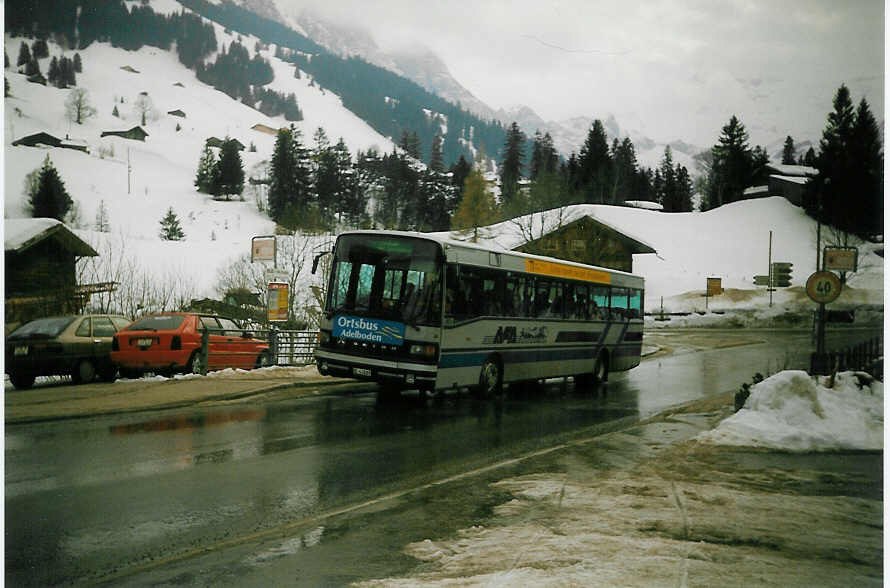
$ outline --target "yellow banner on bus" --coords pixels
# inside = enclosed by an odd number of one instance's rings
[[[576,280],[608,284],[611,282],[609,273],[602,271],[563,264],[547,261],[531,259],[525,259],[525,268],[527,272],[542,275]]]

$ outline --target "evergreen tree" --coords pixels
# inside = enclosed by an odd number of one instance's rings
[[[455,197],[458,202],[461,200],[466,178],[469,174],[471,170],[471,166],[462,154],[456,163],[454,163],[449,170],[450,176],[451,174],[452,184],[456,190]]]
[[[112,116],[119,118],[120,115],[116,104],[115,104],[112,111]]]
[[[706,209],[718,207],[741,199],[745,188],[749,186],[752,169],[752,154],[747,142],[749,138],[744,126],[734,114],[728,124],[724,126],[717,145],[712,148],[712,162],[707,182]]]
[[[238,145],[235,141],[227,137],[221,148],[220,157],[216,165],[216,170],[213,175],[212,187],[211,192],[214,196],[224,196],[228,202],[231,195],[242,195],[245,175]]]
[[[462,197],[452,218],[451,223],[452,230],[473,230],[473,241],[478,240],[478,228],[492,224],[498,220],[497,206],[493,195],[489,190],[485,178],[477,163],[471,170],[466,179]]]
[[[500,173],[501,191],[501,198],[504,205],[509,206],[516,199],[519,192],[519,183],[522,178],[523,162],[525,158],[524,147],[526,139],[515,120],[510,126],[505,137],[504,152]]]
[[[403,130],[399,144],[399,145],[409,156],[417,160],[421,160],[420,149],[420,143],[418,134],[414,131]]]
[[[662,205],[664,211],[669,212],[675,212],[677,185],[672,154],[670,146],[666,146],[664,152],[662,160],[656,173],[657,186],[656,190],[658,202]]]
[[[751,177],[748,182],[748,186],[763,186],[768,184],[769,178],[769,157],[765,148],[761,146],[756,146],[751,153]]]
[[[277,135],[271,165],[269,200],[269,216],[278,223],[294,227],[299,226],[300,215],[305,215],[311,202],[310,187],[310,169],[308,153],[301,142],[301,132],[291,125],[288,129],[280,129]]]
[[[816,167],[817,161],[815,150],[811,146],[802,158],[802,164],[808,166],[812,167]]]
[[[32,47],[32,55],[37,58],[45,58],[49,57],[49,53],[48,46],[46,40],[42,39],[37,39],[34,43]]]
[[[578,158],[578,176],[574,188],[583,194],[584,202],[591,203],[606,203],[610,192],[613,170],[605,130],[601,121],[597,119],[592,125]]]
[[[444,165],[442,151],[442,136],[437,132],[433,137],[431,144],[430,159],[430,163],[429,167],[431,171],[438,173],[444,172]]]
[[[47,80],[49,84],[55,87],[60,87],[61,73],[58,60],[56,56],[53,56],[50,62],[47,72]]]
[[[634,145],[630,138],[626,137],[618,144],[617,139],[613,142],[612,155],[614,165],[613,182],[610,201],[611,204],[620,204],[628,200],[633,200],[639,198],[635,192],[635,186],[638,167]]]
[[[82,63],[81,58],[79,53],[75,53],[73,60],[73,64],[74,72],[78,73],[82,73]]]
[[[880,130],[865,100],[861,101],[858,109],[854,109],[849,90],[843,84],[838,90],[833,101],[834,109],[828,116],[828,122],[820,142],[820,151],[816,159],[816,167],[820,173],[807,184],[804,206],[812,216],[845,232],[867,237],[883,231],[883,157]]]
[[[29,203],[33,218],[54,218],[62,221],[73,205],[73,201],[66,189],[63,181],[47,155],[37,177],[37,181],[32,185],[29,195]]]
[[[30,48],[26,42],[22,41],[20,45],[17,62],[17,67],[29,65],[28,64],[32,61]]]
[[[160,228],[159,237],[163,240],[169,240],[178,241],[185,240],[185,235],[183,231],[178,218],[171,205],[164,217],[160,220]]]
[[[210,145],[206,141],[199,162],[194,183],[199,192],[204,193],[211,193],[214,182],[213,178],[217,167],[217,159]]]
[[[37,58],[32,56],[31,60],[26,64],[25,69],[25,75],[29,77],[35,76],[43,78]]]
[[[785,165],[793,165],[796,163],[795,158],[795,151],[794,141],[790,135],[786,137],[783,148],[783,152],[781,164]]]

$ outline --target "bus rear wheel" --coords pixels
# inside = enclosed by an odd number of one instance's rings
[[[495,397],[501,394],[503,387],[502,379],[503,379],[502,367],[495,357],[489,357],[484,362],[481,369],[479,383],[475,391],[478,396],[484,398]]]

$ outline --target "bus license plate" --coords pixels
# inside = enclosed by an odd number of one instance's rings
[[[362,368],[353,368],[353,371],[354,375],[359,376],[371,377],[372,373],[370,369]]]
[[[16,356],[20,356],[27,355],[28,353],[28,346],[16,346],[14,350],[14,355]]]
[[[143,338],[137,340],[137,345],[140,347],[148,347],[152,345],[153,340],[150,338]]]

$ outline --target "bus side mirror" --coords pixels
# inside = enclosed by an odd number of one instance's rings
[[[326,251],[316,255],[313,259],[312,268],[311,272],[313,275],[316,273],[319,261],[322,257],[331,253],[331,251]]]

